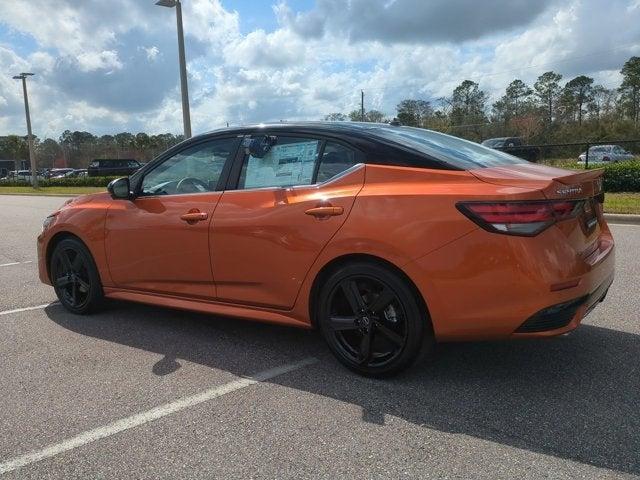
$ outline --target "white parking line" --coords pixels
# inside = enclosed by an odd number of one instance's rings
[[[34,262],[32,261],[24,261],[22,262],[14,262],[2,264],[0,264],[0,267],[4,267],[23,264],[29,264]]]
[[[51,303],[21,308],[3,311],[0,311],[0,316],[23,312],[26,311],[34,310],[43,309],[49,306],[57,305],[60,303],[58,302],[51,302]]]
[[[76,436],[46,447],[5,461],[0,464],[0,475],[7,473],[36,462],[46,459],[87,444],[145,424],[161,418],[247,387],[302,368],[317,363],[317,358],[309,357],[298,362],[284,365],[258,373],[252,376],[236,380],[198,393],[113,422],[107,425],[84,432]]]

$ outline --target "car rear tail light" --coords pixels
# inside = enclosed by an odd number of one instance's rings
[[[550,226],[559,221],[574,217],[580,210],[580,206],[583,201],[540,201],[526,202],[518,201],[516,202],[463,202],[457,204],[457,208],[465,215],[484,229],[493,232],[513,235],[528,236],[535,236]]]

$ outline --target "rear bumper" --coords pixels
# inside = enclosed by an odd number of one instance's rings
[[[565,333],[574,329],[579,325],[583,318],[601,302],[603,301],[613,281],[613,274],[591,293],[569,301],[554,305],[541,310],[527,319],[513,334],[513,338],[521,338],[531,336],[540,336],[544,334],[553,336]]]
[[[583,252],[576,252],[561,229],[552,227],[535,237],[527,238],[494,234],[481,230],[477,230],[403,267],[421,292],[428,307],[437,341],[490,340],[533,337],[546,337],[563,334],[577,327],[586,314],[603,298],[613,279],[615,259],[614,242],[605,222],[601,220],[601,229]],[[522,329],[529,322],[535,326]],[[537,326],[531,319],[537,316]]]

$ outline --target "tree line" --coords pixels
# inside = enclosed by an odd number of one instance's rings
[[[595,83],[593,78],[583,75],[564,81],[562,74],[551,71],[542,73],[531,87],[519,79],[514,79],[506,88],[503,95],[490,105],[487,93],[475,81],[465,80],[453,90],[451,95],[432,102],[424,99],[405,99],[398,104],[393,118],[379,110],[367,110],[364,115],[365,122],[389,122],[395,117],[401,124],[440,131],[477,141],[492,137],[511,136],[524,137],[528,142],[541,144],[607,140],[636,139],[640,137],[640,57],[633,56],[621,68],[622,83],[616,88],[610,89]],[[94,158],[132,158],[145,162],[183,140],[184,136],[168,133],[156,135],[124,133],[97,136],[85,131],[66,131],[57,139],[35,139],[36,159],[40,168],[60,166],[83,168]],[[0,138],[0,159],[28,159],[28,148],[25,136],[10,135]],[[324,118],[329,121],[362,120],[360,109],[347,113],[331,113]]]
[[[492,137],[509,136],[521,136],[531,143],[564,143],[585,141],[635,139],[639,138],[640,102],[640,57],[631,57],[621,69],[622,81],[618,87],[610,89],[595,83],[593,78],[583,75],[564,81],[563,76],[551,70],[540,75],[531,87],[518,78],[509,83],[502,96],[490,105],[487,93],[481,89],[479,84],[471,80],[465,80],[455,88],[450,96],[441,98],[434,102],[423,99],[404,99],[397,105],[394,117],[403,125],[432,129],[479,141]],[[327,121],[344,121],[387,122],[392,119],[383,112],[376,110],[366,111],[363,119],[360,110],[354,110],[348,114],[334,113],[324,116]]]
[[[97,136],[85,131],[73,131],[65,130],[58,139],[46,138],[42,140],[34,136],[34,143],[37,165],[41,168],[50,168],[66,166],[76,168],[86,168],[91,160],[101,158],[132,158],[146,163],[160,153],[183,140],[183,135],[175,135],[170,133],[151,135],[142,132],[135,134],[124,132],[113,135],[107,135]],[[29,158],[27,141],[26,136],[10,135],[0,138],[0,159],[25,160]]]

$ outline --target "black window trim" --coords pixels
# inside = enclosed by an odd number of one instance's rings
[[[134,173],[130,178],[132,190],[136,198],[164,197],[166,195],[143,195],[141,190],[143,181],[147,174],[173,157],[187,150],[199,145],[210,143],[216,141],[230,139],[235,139],[236,143],[231,149],[236,151],[226,160],[215,188],[214,192],[224,191],[231,168],[235,161],[239,151],[241,150],[240,146],[243,135],[231,134],[207,137],[193,141],[183,142],[162,153],[159,157],[148,163],[142,168]],[[194,192],[186,195],[209,193],[213,192]]]
[[[356,163],[351,167],[345,171],[350,170],[354,166],[367,163],[364,153],[356,147],[341,139],[322,134],[317,134],[306,132],[298,132],[281,129],[265,129],[264,131],[256,132],[251,132],[244,135],[242,139],[272,135],[278,137],[293,137],[304,138],[312,140],[318,140],[320,144],[318,152],[318,157],[315,164],[312,179],[312,183],[308,184],[285,186],[287,187],[273,186],[258,187],[246,189],[242,188],[238,188],[242,168],[247,156],[243,147],[238,148],[235,160],[226,183],[225,191],[248,191],[305,187],[324,184],[332,181],[335,176],[320,183],[317,182],[318,172],[326,144],[330,142],[338,144],[353,151],[355,154]]]

